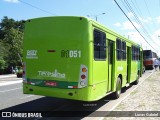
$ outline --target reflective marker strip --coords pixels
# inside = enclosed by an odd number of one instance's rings
[[[78,86],[68,86],[68,88],[78,88]]]
[[[30,83],[31,85],[35,85],[35,83]]]

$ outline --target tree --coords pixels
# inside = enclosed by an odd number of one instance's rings
[[[4,69],[8,71],[9,71],[10,68],[13,67],[20,65],[21,65],[21,63],[18,54],[21,56],[22,56],[23,48],[22,50],[23,38],[24,24],[23,20],[21,21],[16,21],[13,19],[9,19],[9,18],[5,16],[0,24],[0,71],[4,71]]]
[[[23,33],[20,31],[16,29],[12,28],[11,28],[7,34],[5,34],[5,36],[4,41],[9,45],[8,48],[9,49],[8,56],[7,55],[6,60],[10,67],[13,66],[21,65],[20,64],[20,60],[18,54],[22,55],[23,50],[22,47]]]
[[[15,21],[15,20],[11,18],[10,20],[7,16],[3,16],[5,17],[3,18],[1,23],[0,24],[1,27],[0,28],[3,30],[8,30],[12,28],[22,31],[24,31],[24,20],[19,21]]]
[[[15,21],[12,19],[8,19],[8,18],[6,15],[2,20],[2,22],[0,24],[0,39],[2,39],[3,40],[6,33],[8,33],[8,30],[12,29],[10,28],[15,28]]]
[[[0,74],[4,73],[4,72],[7,67],[5,59],[4,61],[5,53],[6,53],[4,45],[1,39],[0,41]]]

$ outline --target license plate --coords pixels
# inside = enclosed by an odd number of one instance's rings
[[[57,82],[50,81],[46,81],[45,84],[47,86],[57,86]]]

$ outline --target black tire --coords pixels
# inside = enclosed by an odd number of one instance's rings
[[[137,75],[137,80],[133,82],[133,85],[137,85],[139,82],[139,77],[140,79],[139,71]]]
[[[116,90],[114,94],[113,95],[114,98],[117,99],[120,97],[122,86],[121,82],[121,78],[119,76],[117,79],[116,86]]]
[[[146,70],[146,69],[144,66],[144,74]]]
[[[139,83],[139,79],[138,79],[132,83],[134,84],[132,85],[137,85]]]
[[[151,70],[155,69],[155,68],[154,64],[151,68]]]

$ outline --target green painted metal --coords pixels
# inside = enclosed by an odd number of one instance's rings
[[[138,68],[138,61],[131,61],[131,57],[128,57],[130,65],[128,68],[130,74],[128,76],[128,81],[127,78],[127,60],[123,61],[117,61],[116,57],[116,43],[115,45],[116,38],[119,38],[126,42],[127,47],[131,47],[131,45],[138,45],[135,43],[130,41],[124,37],[106,28],[102,25],[90,19],[83,17],[62,17],[52,17],[38,18],[29,20],[25,23],[24,46],[23,61],[25,65],[25,72],[26,74],[24,78],[23,88],[24,94],[33,94],[63,98],[79,100],[86,101],[93,101],[98,100],[105,96],[109,92],[114,92],[116,89],[116,81],[119,76],[122,80],[122,88],[127,84],[125,83],[130,83],[136,80]],[[94,38],[93,33],[94,29],[97,29],[106,33],[106,52],[107,56],[106,60],[100,61],[94,60]],[[113,42],[113,61],[112,65],[109,65],[108,56],[108,42],[109,40]],[[84,74],[81,68],[85,66],[87,70],[85,81],[86,80],[85,86],[79,86],[82,81],[81,75]],[[46,81],[49,81],[48,86],[44,85]],[[132,53],[128,53],[129,55]]]
[[[69,82],[65,81],[51,80],[47,80],[39,79],[41,80],[37,79],[27,79],[27,84],[31,84],[31,85],[44,87],[59,88],[70,88],[67,86],[74,86],[75,88],[78,87],[78,82]],[[47,84],[48,81],[48,86]]]

